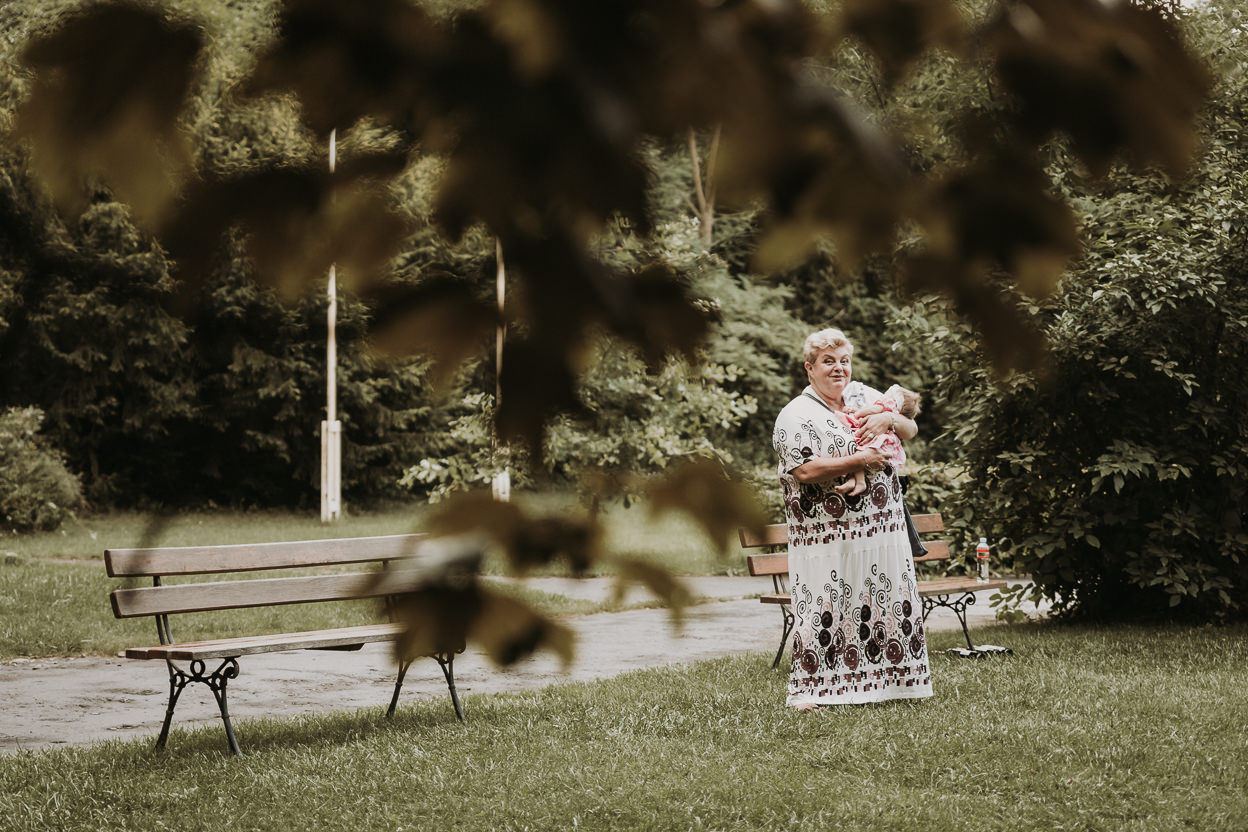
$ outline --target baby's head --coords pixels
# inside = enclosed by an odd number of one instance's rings
[[[899,388],[902,400],[898,410],[901,416],[912,419],[918,415],[921,409],[921,397],[917,393],[903,388]]]

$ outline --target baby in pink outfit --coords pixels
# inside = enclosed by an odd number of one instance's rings
[[[838,414],[852,431],[859,427],[861,417],[882,412],[891,412],[912,419],[918,414],[921,404],[920,395],[893,384],[875,403],[857,411],[854,415],[843,413]],[[891,428],[861,446],[875,448],[881,451],[894,469],[900,469],[907,458],[901,441]],[[834,488],[840,494],[859,495],[867,489],[865,471],[859,470],[849,476],[845,482]]]

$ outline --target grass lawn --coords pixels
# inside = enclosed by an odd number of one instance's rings
[[[117,653],[122,648],[155,642],[155,628],[150,618],[125,620],[114,619],[107,596],[113,588],[147,583],[112,579],[105,576],[102,559],[105,548],[202,545],[422,532],[422,509],[407,507],[377,513],[353,515],[332,526],[323,526],[316,516],[281,512],[197,512],[161,518],[135,513],[111,514],[71,523],[61,532],[0,537],[0,549],[17,555],[0,561],[0,660],[23,656],[70,656]],[[674,514],[651,520],[643,511],[618,507],[605,512],[608,545],[615,551],[645,555],[679,574],[743,574],[744,555],[721,560],[698,530]],[[175,637],[182,640],[252,634],[267,631],[296,631],[346,626],[378,620],[379,610],[373,601],[361,601],[178,616],[173,622]],[[602,610],[607,606],[525,588],[512,590],[530,604],[551,615],[585,614]],[[502,574],[502,564],[494,560],[486,563],[486,573]],[[555,566],[539,574],[566,574],[566,570]],[[610,574],[604,567],[593,574]]]
[[[174,735],[167,753],[152,752],[148,739],[0,758],[0,827],[61,830],[201,828],[210,823],[237,829],[668,829],[1035,830],[1243,830],[1248,816],[1248,750],[1244,726],[1248,706],[1248,628],[1088,628],[1049,624],[1016,627],[984,637],[1013,645],[1015,657],[971,662],[932,656],[937,695],[931,700],[798,713],[782,707],[784,674],[768,670],[768,657],[754,655],[635,673],[598,683],[557,686],[533,693],[466,697],[467,724],[451,720],[441,699],[405,706],[390,725],[377,709],[290,720],[243,721],[238,731],[247,755],[229,758],[218,728]],[[956,644],[956,634],[938,633],[931,638],[936,648]]]
[[[139,512],[120,512],[90,516],[66,522],[61,530],[45,533],[0,535],[0,549],[12,551],[27,559],[51,558],[56,559],[102,560],[105,548],[123,548],[227,544],[409,533],[424,530],[421,524],[424,508],[415,506],[349,515],[333,525],[322,525],[314,512],[264,511],[197,511],[167,515],[158,515]]]
[[[61,531],[33,534],[0,534],[0,552],[13,552],[22,560],[102,560],[105,548],[210,545],[413,533],[427,530],[423,519],[428,509],[419,503],[383,511],[352,514],[331,525],[323,525],[316,514],[281,511],[200,511],[161,516],[128,511],[88,517],[66,523]],[[660,562],[679,575],[718,575],[745,574],[745,557],[736,551],[722,559],[699,530],[684,517],[670,512],[653,518],[644,509],[613,506],[602,512],[608,549],[638,555]],[[504,565],[494,560],[486,564],[487,573],[501,574]],[[539,574],[566,574],[566,570],[557,566]],[[610,571],[602,568],[593,574],[606,574]]]

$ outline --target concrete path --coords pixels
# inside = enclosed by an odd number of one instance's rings
[[[771,590],[770,580],[747,577],[704,577],[687,579],[696,598],[717,599],[688,608],[683,628],[676,630],[666,609],[640,609],[564,618],[578,635],[575,664],[565,671],[556,658],[541,654],[505,670],[496,669],[480,652],[470,649],[455,660],[455,677],[470,719],[473,694],[522,691],[562,682],[591,680],[643,668],[695,661],[746,652],[774,654],[781,628],[778,608],[762,605],[753,597]],[[23,659],[0,665],[0,687],[5,701],[0,713],[0,751],[9,753],[109,739],[158,736],[168,694],[168,679],[163,662],[99,658],[75,659]],[[302,651],[240,658],[241,675],[229,685],[230,711],[244,745],[246,719],[344,710],[388,704],[392,692],[394,667],[388,645],[374,643],[357,652]],[[451,707],[442,675],[433,659],[415,662],[406,677],[400,705],[419,696],[444,700],[450,717]],[[220,724],[215,702],[205,685],[190,685],[182,695],[174,721],[175,728]],[[550,593],[593,600],[606,598],[612,586],[609,579],[529,578],[528,586]],[[956,618],[947,610],[936,610],[928,621],[929,630],[959,630]],[[969,612],[972,629],[995,618],[984,597]],[[760,659],[760,672],[766,669],[770,659]],[[780,676],[777,672],[777,696],[782,696]]]

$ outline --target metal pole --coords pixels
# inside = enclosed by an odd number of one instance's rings
[[[501,240],[497,240],[496,246],[497,274],[496,272],[498,324],[496,334],[496,396],[495,401],[496,413],[501,404],[501,377],[503,362],[503,350],[506,332],[504,313],[505,305],[505,267]],[[495,476],[492,483],[492,490],[495,500],[508,503],[510,496],[510,480],[508,448],[499,444],[496,430],[494,436],[496,452],[496,459],[502,457],[504,469]]]
[[[336,375],[337,356],[336,335],[337,302],[336,281],[336,267],[332,263],[329,268],[328,287],[327,337],[327,399],[326,420],[322,422],[321,518],[323,523],[333,522],[341,517],[341,423],[338,419],[337,408]],[[331,130],[329,141],[329,171],[331,175],[335,172],[336,160],[336,130]]]
[[[496,408],[501,406],[501,377],[503,358],[503,351],[506,329],[504,316],[505,300],[505,267],[501,240],[497,240],[496,245],[496,254],[497,268],[496,273],[498,322],[496,336]]]

